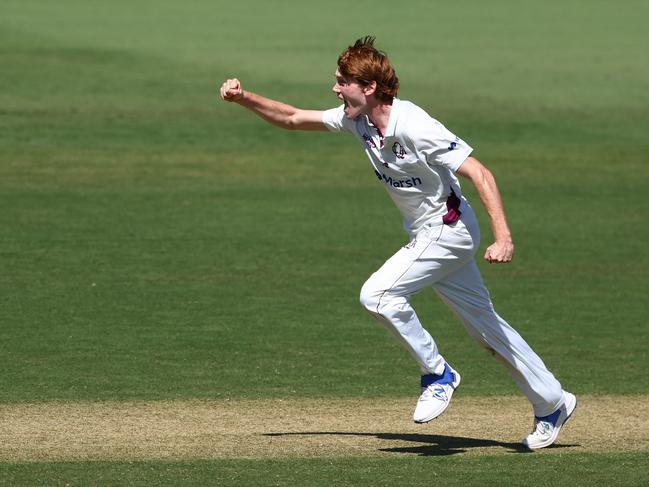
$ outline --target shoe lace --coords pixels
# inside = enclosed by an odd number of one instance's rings
[[[425,388],[422,394],[422,398],[426,399],[431,398],[435,398],[443,401],[447,401],[447,394],[445,389],[442,385],[438,384],[432,384]]]
[[[551,422],[548,421],[538,420],[535,419],[535,423],[534,428],[532,432],[532,434],[543,435],[547,435],[551,430],[553,426]]]

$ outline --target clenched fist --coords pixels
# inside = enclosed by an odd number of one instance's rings
[[[493,263],[508,263],[512,260],[514,252],[514,244],[510,241],[506,241],[504,242],[496,242],[487,248],[484,257],[488,262]]]
[[[239,100],[243,97],[243,89],[241,88],[241,84],[238,79],[234,78],[235,79],[227,79],[221,86],[220,91],[220,95],[223,100],[231,102]]]

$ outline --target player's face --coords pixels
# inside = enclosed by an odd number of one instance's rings
[[[364,92],[364,88],[351,78],[342,75],[337,68],[335,75],[336,82],[332,88],[338,99],[344,103],[344,112],[347,118],[352,119],[366,112],[367,107],[366,96]]]

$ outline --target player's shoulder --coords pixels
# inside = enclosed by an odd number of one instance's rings
[[[430,130],[437,130],[441,127],[441,123],[431,116],[425,109],[410,101],[406,100],[398,100],[398,108],[399,114],[397,123],[395,127],[395,135],[400,136],[415,141],[426,134],[430,134]]]
[[[407,120],[413,119],[430,118],[430,115],[423,108],[416,104],[408,100],[395,99],[394,102],[397,109],[399,113],[399,118],[403,118]]]

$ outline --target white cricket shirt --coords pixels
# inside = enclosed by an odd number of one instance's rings
[[[382,136],[365,114],[349,120],[344,113],[344,105],[323,112],[323,122],[328,129],[335,132],[351,132],[359,139],[374,169],[376,177],[384,186],[402,214],[404,228],[413,238],[425,225],[439,225],[448,212],[447,201],[452,192],[461,200],[461,205],[467,204],[461,194],[460,185],[454,173],[471,153],[472,148],[413,103],[394,98],[386,132]]]

